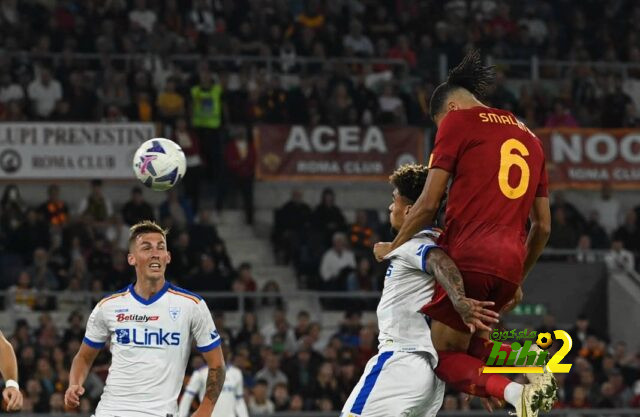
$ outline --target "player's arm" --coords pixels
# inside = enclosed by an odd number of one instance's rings
[[[218,346],[213,349],[206,352],[202,352],[203,357],[207,363],[208,371],[205,388],[205,395],[199,407],[193,415],[193,417],[210,417],[213,412],[214,407],[222,389],[224,383],[226,371],[225,370],[225,364],[221,347]]]
[[[531,226],[526,241],[526,254],[523,271],[523,282],[537,261],[544,249],[550,236],[551,230],[551,218],[549,201],[548,197],[536,197],[530,213]]]
[[[74,408],[79,406],[80,398],[84,393],[85,390],[83,385],[92,366],[100,350],[100,349],[91,347],[83,342],[78,352],[73,359],[69,376],[69,386],[65,394],[65,405]]]
[[[487,308],[494,305],[494,302],[488,301],[480,301],[466,297],[462,275],[453,261],[442,249],[435,247],[427,252],[426,259],[425,272],[433,275],[438,282],[445,290],[454,307],[461,317],[463,321],[469,328],[472,333],[478,330],[483,330],[492,331],[493,329],[488,325],[497,323],[499,314]]]
[[[12,346],[0,331],[0,372],[5,382],[5,388],[2,394],[3,398],[7,405],[6,406],[7,411],[16,411],[22,409],[23,399],[22,394],[19,389],[18,381],[18,369],[16,356]]]

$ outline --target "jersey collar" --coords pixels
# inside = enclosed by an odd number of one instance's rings
[[[147,299],[144,298],[135,292],[134,285],[135,287],[135,283],[129,284],[129,290],[134,299],[135,299],[139,302],[144,305],[150,305],[161,298],[167,291],[170,286],[170,282],[166,281],[163,287],[155,294],[151,298]]]

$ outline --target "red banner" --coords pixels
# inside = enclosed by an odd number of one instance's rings
[[[256,127],[254,132],[259,154],[257,173],[259,179],[326,179],[349,180],[387,180],[388,176],[401,164],[423,162],[424,129],[414,127],[342,126],[337,127],[323,126],[310,127],[295,125],[265,125]]]
[[[597,188],[604,182],[610,182],[615,188],[635,189],[640,188],[640,130],[634,129],[561,128],[546,129],[536,129],[536,134],[543,142],[550,185],[553,188]]]

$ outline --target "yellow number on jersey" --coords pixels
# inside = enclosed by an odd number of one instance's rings
[[[498,180],[500,189],[505,196],[510,199],[516,199],[523,196],[526,192],[528,187],[530,174],[529,166],[523,156],[528,156],[529,152],[523,143],[513,138],[505,141],[501,147],[500,152],[500,167],[498,175]],[[510,168],[514,165],[521,169],[521,174],[520,181],[516,187],[511,187],[508,180]],[[518,153],[511,153],[515,151]]]

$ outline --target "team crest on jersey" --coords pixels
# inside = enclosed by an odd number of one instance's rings
[[[179,317],[181,309],[180,307],[169,307],[169,313],[171,318],[175,321]]]

